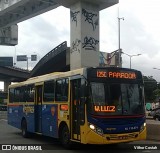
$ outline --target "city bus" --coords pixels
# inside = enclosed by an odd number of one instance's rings
[[[72,143],[77,142],[84,144],[109,144],[134,141],[139,140],[146,140],[146,120],[145,115],[144,92],[143,81],[141,72],[136,70],[124,68],[110,67],[98,67],[96,68],[83,68],[66,72],[57,72],[31,78],[23,82],[13,84],[9,86],[8,115],[8,124],[22,130],[21,131],[23,137],[27,137],[31,134],[34,133],[59,139],[64,146],[70,146]]]

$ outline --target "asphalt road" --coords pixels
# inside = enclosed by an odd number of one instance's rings
[[[53,152],[54,150],[54,153],[71,153],[69,152],[76,153],[93,153],[93,152],[97,153],[103,152],[112,153],[117,152],[128,152],[126,153],[140,152],[159,153],[160,149],[160,142],[152,141],[145,141],[133,142],[128,144],[108,145],[99,146],[95,145],[75,145],[74,149],[70,150],[67,150],[63,148],[57,139],[36,135],[35,135],[30,138],[23,138],[21,135],[21,131],[7,124],[7,120],[5,119],[0,119],[0,149],[2,149],[2,145],[11,145],[12,150],[13,149],[17,149],[15,148],[20,146],[20,147],[28,150],[23,151],[24,152],[31,152],[28,148],[28,147],[37,146],[38,149],[47,149],[40,152],[44,153]],[[4,150],[0,150],[0,152],[16,152],[14,151]],[[152,150],[148,149],[148,147],[152,147]],[[4,148],[6,147],[4,146],[3,146]],[[156,148],[157,146],[157,150]]]

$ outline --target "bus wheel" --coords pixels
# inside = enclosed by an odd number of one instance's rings
[[[61,130],[60,139],[61,142],[64,147],[69,149],[70,147],[71,149],[71,145],[70,136],[69,130],[67,126],[67,125],[64,125]]]
[[[22,122],[21,126],[22,134],[23,137],[26,138],[28,137],[27,127],[27,123],[25,119],[23,119]]]

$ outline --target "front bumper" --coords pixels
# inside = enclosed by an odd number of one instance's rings
[[[99,135],[92,130],[89,131],[86,136],[86,144],[110,144],[117,143],[128,142],[141,140],[145,140],[146,138],[146,127],[142,130],[144,131],[138,132],[129,133],[117,134],[107,134]]]

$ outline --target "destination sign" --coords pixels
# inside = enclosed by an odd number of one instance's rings
[[[115,106],[94,106],[94,111],[97,112],[115,112]]]
[[[120,72],[108,71],[108,72],[104,70],[97,70],[96,76],[99,78],[110,78],[125,79],[136,79],[136,73],[134,72]]]

